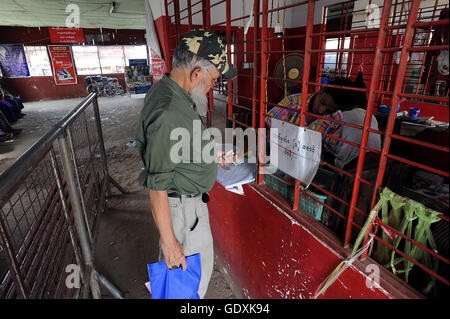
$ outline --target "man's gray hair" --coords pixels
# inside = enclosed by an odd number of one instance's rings
[[[189,70],[193,70],[197,68],[201,68],[211,70],[216,68],[212,63],[205,59],[187,50],[177,47],[174,53],[172,64],[173,69],[181,67],[186,68]]]

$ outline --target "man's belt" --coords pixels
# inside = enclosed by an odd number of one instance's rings
[[[182,198],[184,196],[186,198],[193,198],[198,196],[201,194],[189,195],[182,195],[178,193],[174,192],[169,194],[168,193],[168,197],[178,198]]]
[[[209,195],[210,194],[206,193],[191,195],[182,195],[178,193],[174,192],[168,194],[168,197],[177,198],[181,198],[183,197],[188,198],[192,198],[196,197],[200,195],[202,196],[202,201],[205,203],[209,202]]]

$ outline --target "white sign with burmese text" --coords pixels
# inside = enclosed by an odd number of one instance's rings
[[[316,131],[297,126],[274,118],[271,121],[270,146],[270,163],[285,173],[301,181],[304,185],[309,186],[319,167],[321,155],[321,144],[322,142],[321,133]]]

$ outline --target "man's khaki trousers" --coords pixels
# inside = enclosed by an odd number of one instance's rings
[[[210,228],[207,204],[202,201],[202,195],[196,197],[190,198],[182,196],[182,198],[176,198],[168,197],[171,213],[172,223],[176,238],[184,248],[184,254],[186,257],[198,253],[200,254],[201,262],[201,279],[198,293],[201,299],[203,298],[208,288],[212,273],[214,261],[213,239]],[[159,261],[163,260],[163,254],[160,246]]]

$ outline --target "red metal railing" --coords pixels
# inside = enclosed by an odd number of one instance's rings
[[[401,163],[442,176],[448,182],[448,167],[441,167],[403,156],[395,152],[392,145],[400,142],[410,147],[419,147],[449,156],[448,135],[446,141],[422,140],[405,136],[396,131],[397,108],[393,106],[387,116],[386,127],[378,129],[371,128],[372,115],[377,113],[377,107],[389,100],[390,105],[396,106],[405,98],[408,103],[448,103],[448,87],[445,96],[435,96],[425,93],[431,82],[431,70],[429,66],[435,63],[434,51],[448,48],[448,44],[430,45],[432,29],[440,25],[448,25],[448,19],[438,20],[439,12],[449,4],[441,5],[436,1],[432,7],[425,7],[420,0],[385,0],[380,9],[381,14],[375,26],[366,24],[366,8],[356,9],[355,1],[347,1],[334,5],[319,7],[316,0],[299,1],[274,7],[274,1],[255,0],[252,12],[242,12],[241,16],[234,15],[236,2],[229,0],[187,2],[187,8],[180,8],[177,0],[171,1],[165,0],[166,13],[171,3],[173,13],[167,21],[167,40],[173,49],[174,43],[171,39],[179,37],[184,21],[188,18],[187,27],[193,28],[192,17],[198,14],[202,15],[203,27],[226,33],[227,52],[228,60],[234,59],[238,75],[237,79],[228,82],[226,92],[210,92],[210,112],[219,113],[213,102],[226,104],[226,111],[222,116],[230,122],[243,127],[266,128],[266,118],[270,117],[267,107],[277,106],[280,100],[272,85],[277,79],[301,85],[300,126],[305,126],[307,116],[319,119],[326,119],[307,110],[307,100],[309,95],[325,87],[343,88],[367,93],[367,106],[363,126],[326,118],[335,123],[361,130],[361,142],[356,143],[337,137],[338,141],[357,147],[359,151],[355,172],[350,172],[325,161],[320,166],[346,177],[351,181],[351,198],[344,198],[316,183],[311,183],[312,188],[326,195],[345,207],[345,213],[326,203],[322,203],[302,188],[299,180],[292,181],[274,172],[270,172],[294,188],[293,215],[299,218],[299,196],[305,196],[320,204],[346,223],[342,246],[349,247],[352,239],[352,231],[361,229],[362,224],[354,219],[366,218],[369,210],[374,207],[390,166],[394,163]],[[359,68],[368,68],[364,78],[369,84],[366,89],[337,86],[321,83],[326,55],[335,56],[334,75],[354,76]],[[307,14],[306,28],[295,34],[286,34],[283,29],[282,37],[274,35],[273,17],[301,6]],[[303,54],[304,62],[303,78],[299,81],[273,75],[273,56],[281,57],[294,52]],[[380,225],[436,258],[448,266],[448,258],[408,237],[378,219],[375,224]],[[383,244],[448,286],[448,280],[383,240],[380,236],[375,236],[376,241]],[[363,176],[367,154],[379,156],[378,170],[373,180]],[[360,209],[361,182],[365,187],[372,187],[371,196],[366,199],[367,209]],[[381,150],[368,147],[369,134],[378,134],[383,141]],[[261,156],[258,166],[257,183],[264,184],[264,172],[268,171]],[[258,138],[258,155],[263,156],[267,137],[261,134]],[[252,29],[244,36],[241,27],[252,15],[253,19]],[[239,111],[247,113],[251,118],[251,122],[235,118]],[[314,17],[317,10],[323,10],[320,26],[315,25]],[[330,49],[325,45],[328,39],[337,39],[337,48]],[[425,33],[423,45],[415,45],[414,40],[420,34]],[[253,70],[242,69],[242,62],[252,60]],[[216,12],[225,11],[225,21],[218,21]],[[418,79],[412,77],[410,72],[413,67],[419,70]],[[332,27],[330,22],[333,17],[339,20],[339,27]],[[413,53],[418,53],[421,60],[410,59]],[[406,91],[407,85],[418,85],[411,91]],[[448,217],[441,214],[439,218],[448,223]],[[393,61],[399,53],[400,57],[398,65]],[[201,3],[202,10],[191,9]],[[180,18],[182,12],[188,12],[187,16]],[[299,110],[289,107],[283,107],[293,111]],[[422,83],[425,90],[419,89]],[[367,232],[365,242],[369,241]],[[314,71],[311,66],[318,67]]]

